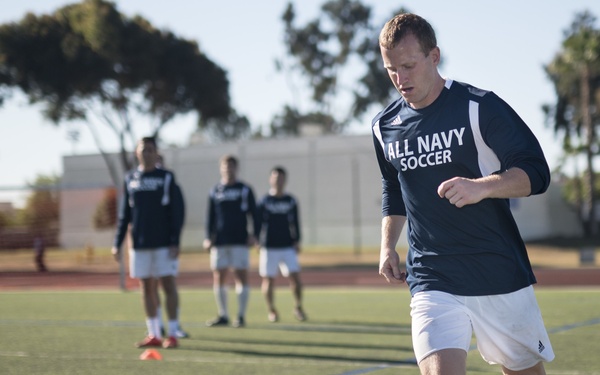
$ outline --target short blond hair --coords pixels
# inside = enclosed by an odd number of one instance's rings
[[[418,39],[420,47],[425,55],[428,55],[431,50],[437,47],[437,41],[435,32],[430,24],[423,18],[415,14],[409,13],[401,13],[389,20],[382,29],[379,36],[379,42],[380,46],[386,49],[391,50],[405,37],[412,34]]]

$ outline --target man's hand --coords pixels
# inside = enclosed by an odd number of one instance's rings
[[[259,243],[254,235],[250,234],[249,236],[248,234],[247,243],[248,247],[253,247],[259,245]]]
[[[113,246],[111,249],[111,253],[113,256],[115,260],[115,261],[120,262],[121,258],[121,251],[120,247]]]
[[[169,246],[169,256],[173,259],[177,259],[180,253],[180,249],[178,245],[173,245]]]
[[[458,208],[461,208],[467,205],[474,204],[479,202],[486,197],[484,187],[486,185],[478,181],[460,177],[455,177],[440,184],[437,190],[439,196],[448,200],[453,205]]]
[[[469,179],[461,177],[455,177],[445,181],[440,184],[437,190],[438,195],[442,198],[448,199],[449,202],[459,208],[472,204],[475,204],[487,198],[500,198],[504,199],[509,198],[525,197],[531,194],[531,183],[526,172],[517,167],[513,167],[499,174],[495,174],[475,179]]]
[[[396,251],[392,249],[382,249],[381,252],[380,257],[379,274],[385,278],[389,283],[394,284],[401,284],[405,282],[406,278],[406,273],[400,271],[399,264],[399,257]]]

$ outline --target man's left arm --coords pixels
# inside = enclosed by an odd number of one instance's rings
[[[172,258],[176,258],[179,256],[180,248],[179,246],[181,233],[185,217],[185,204],[182,192],[180,188],[175,181],[174,175],[171,180],[170,193],[170,207],[171,215],[170,241],[169,250]]]
[[[470,179],[459,177],[452,178],[441,183],[438,188],[438,195],[442,198],[448,199],[449,202],[459,208],[468,205],[477,203],[484,199],[491,198],[515,198],[527,196],[531,194],[531,184],[528,174],[520,168],[515,167],[499,174],[494,174],[476,179]]]
[[[247,214],[251,217],[252,223],[252,229],[248,236],[248,246],[252,247],[258,245],[258,237],[254,234],[260,233],[261,227],[261,223],[254,194],[252,188],[248,187],[248,210]]]

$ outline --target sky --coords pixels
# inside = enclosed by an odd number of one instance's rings
[[[541,105],[555,103],[554,90],[543,69],[559,51],[564,34],[574,20],[575,14],[587,9],[600,18],[600,1],[592,0],[513,0],[493,1],[455,0],[451,1],[433,0],[383,1],[361,0],[373,8],[375,24],[383,25],[392,15],[393,11],[401,6],[426,18],[435,29],[443,60],[440,70],[443,76],[495,92],[510,104],[532,129],[541,143],[551,168],[557,164],[560,151],[559,141],[545,124]],[[141,15],[159,29],[168,29],[179,37],[196,40],[202,52],[228,72],[232,105],[255,126],[264,126],[287,104],[307,105],[308,92],[295,97],[285,77],[276,71],[274,61],[284,56],[282,14],[288,2],[283,0],[256,1],[240,0],[219,1],[199,0],[115,0],[118,10],[128,16]],[[42,118],[40,106],[31,106],[22,94],[16,92],[0,109],[0,192],[32,183],[38,175],[60,175],[62,171],[62,157],[75,154],[94,154],[99,152],[85,123],[78,122],[57,126]],[[65,0],[22,0],[4,2],[0,14],[0,24],[19,21],[26,13],[46,14],[73,2]],[[196,126],[196,116],[188,115],[175,118],[161,133],[163,141],[184,147]],[[315,18],[325,0],[295,0],[299,25]],[[109,152],[117,151],[118,147],[115,135],[105,129],[102,133],[102,146]],[[376,111],[361,122],[350,127],[351,133],[366,134],[370,131],[370,119]],[[148,135],[149,131],[143,119],[137,121],[136,136]],[[68,132],[75,129],[80,132],[79,143],[69,141]],[[352,80],[348,79],[343,86],[352,87]],[[378,29],[372,37],[377,38]]]

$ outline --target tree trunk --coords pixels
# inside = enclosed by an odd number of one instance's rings
[[[587,174],[585,183],[586,191],[586,202],[588,210],[588,236],[592,238],[596,236],[597,231],[595,199],[594,189],[595,181],[595,173],[593,165],[593,152],[594,132],[590,110],[590,74],[588,65],[584,64],[582,71],[581,82],[581,106],[583,126],[586,132],[586,152]]]

